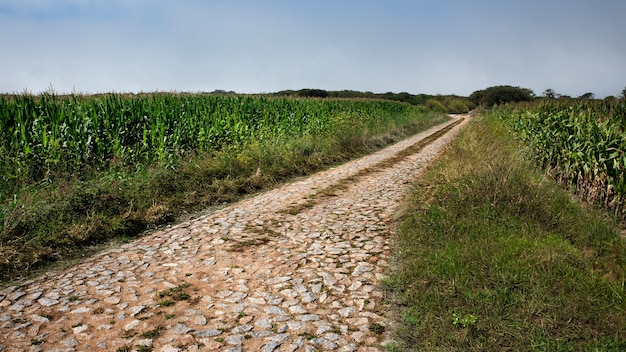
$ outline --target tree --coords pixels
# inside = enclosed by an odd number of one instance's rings
[[[622,98],[625,98],[626,100],[626,87],[622,90],[621,94]]]
[[[594,99],[594,93],[590,92],[588,92],[584,94],[579,97],[579,99]]]
[[[552,89],[550,88],[548,89],[546,89],[542,94],[544,97],[554,99],[552,98],[557,98],[561,95],[557,93]]]
[[[477,105],[482,105],[488,107],[498,104],[501,104],[511,102],[532,101],[534,98],[534,94],[532,90],[525,88],[509,86],[493,86],[495,87],[490,87],[483,90],[476,91],[471,94],[469,98],[471,102]]]

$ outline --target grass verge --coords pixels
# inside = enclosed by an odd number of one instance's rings
[[[316,136],[308,135],[297,138],[251,142],[241,148],[230,148],[206,154],[193,156],[181,161],[173,168],[154,165],[134,170],[118,166],[87,179],[69,178],[54,183],[28,186],[11,202],[0,207],[0,286],[4,286],[17,279],[24,278],[63,260],[81,257],[112,240],[125,240],[138,235],[147,229],[189,217],[201,210],[235,201],[256,192],[274,187],[279,183],[315,172],[336,164],[358,157],[447,120],[447,115],[426,112],[382,127],[375,132],[354,124],[341,125],[331,134]]]
[[[523,149],[498,120],[479,117],[468,126],[437,163],[416,182],[400,214],[396,247],[391,273],[385,283],[397,308],[397,343],[389,345],[392,350],[464,351],[539,350],[561,351],[584,350],[626,350],[625,274],[626,247],[620,233],[618,222],[597,210],[580,203],[541,174],[527,161]]]

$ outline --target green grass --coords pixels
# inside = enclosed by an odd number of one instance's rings
[[[558,351],[589,350],[616,351],[626,349],[625,277],[626,249],[617,221],[597,210],[582,204],[537,171],[528,160],[524,149],[497,119],[477,118],[450,147],[444,157],[417,181],[401,212],[395,254],[386,284],[396,304],[398,324],[396,350],[484,351],[521,350]]]

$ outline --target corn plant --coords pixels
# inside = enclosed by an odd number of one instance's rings
[[[51,92],[37,96],[26,94],[0,96],[0,159],[1,173],[0,200],[10,197],[19,185],[49,182],[59,177],[83,177],[90,171],[107,169],[115,165],[141,167],[155,162],[167,167],[175,167],[177,161],[189,153],[209,152],[229,148],[237,148],[250,143],[291,137],[332,133],[340,123],[376,131],[387,125],[416,116],[419,112],[417,107],[402,103],[378,100],[361,100],[274,98],[259,96],[221,96],[205,94],[181,94],[161,93],[133,95],[107,94],[92,96],[73,95],[59,96]]]
[[[616,213],[626,216],[625,204],[626,190],[626,100],[610,101],[548,101],[538,105],[503,106],[493,112],[507,120],[522,140],[530,145],[538,162],[559,180],[571,186],[584,198],[597,203],[601,203],[615,210]]]

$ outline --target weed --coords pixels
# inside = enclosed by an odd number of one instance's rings
[[[374,323],[369,326],[369,330],[378,335],[384,333],[385,329],[385,327],[384,326],[377,323]]]
[[[168,299],[164,299],[166,300],[159,301],[159,305],[162,307],[168,307],[173,305],[177,302]]]
[[[160,299],[159,304],[160,306],[165,307],[175,305],[176,301],[189,300],[191,296],[183,290],[191,286],[189,283],[183,282],[179,286],[168,289],[157,293],[157,298]]]
[[[123,338],[131,338],[137,335],[137,332],[131,329],[131,330],[124,331],[122,335]]]
[[[155,328],[155,329],[147,331],[141,334],[142,337],[152,339],[157,338],[161,333],[164,329],[164,327],[163,326],[159,326]]]
[[[242,252],[247,248],[253,246],[257,246],[262,245],[267,243],[271,240],[270,239],[266,237],[261,237],[263,238],[257,238],[249,239],[241,241],[237,241],[233,244],[232,244],[228,250],[232,252]]]
[[[304,333],[300,333],[299,336],[301,336],[307,339],[307,340],[311,340],[317,337],[317,336],[308,332],[302,332]]]
[[[462,316],[456,313],[453,313],[453,315],[452,324],[458,327],[467,328],[475,324],[477,320],[477,319],[474,315],[470,314],[462,315]]]
[[[31,345],[35,346],[43,344],[46,341],[42,339],[31,338]]]

